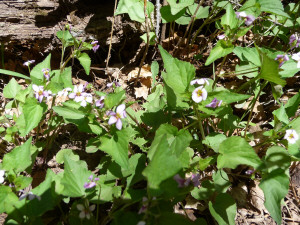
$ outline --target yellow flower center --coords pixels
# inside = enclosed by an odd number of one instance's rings
[[[39,96],[43,95],[43,91],[41,89],[38,93]]]
[[[118,113],[117,112],[115,117],[118,119],[122,118],[120,117],[122,116]]]
[[[76,96],[81,96],[81,92],[76,92]]]
[[[294,137],[295,136],[291,133],[288,137],[290,138],[288,139],[293,139]]]
[[[199,97],[202,96],[203,93],[201,89],[200,88],[197,92],[197,96]]]

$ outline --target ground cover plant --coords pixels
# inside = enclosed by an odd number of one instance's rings
[[[165,6],[141,0],[119,0],[114,15],[125,14],[141,25],[145,33],[141,37],[145,43],[144,53],[136,76],[130,84],[133,88],[142,84],[143,74],[142,68],[151,49],[159,53],[156,60],[148,61],[151,66],[150,88],[144,100],[128,101],[128,93],[116,78],[107,76],[107,87],[100,91],[88,82],[73,84],[72,63],[78,61],[88,76],[91,69],[91,59],[88,53],[99,51],[98,40],[78,40],[72,33],[72,28],[69,24],[56,34],[62,45],[61,61],[59,68],[51,68],[51,53],[38,63],[33,59],[23,63],[28,69],[28,75],[1,69],[0,73],[12,77],[3,90],[3,95],[6,100],[5,110],[1,115],[0,139],[14,147],[11,151],[2,150],[0,168],[0,213],[7,215],[5,224],[118,224],[134,225],[155,224],[235,224],[238,208],[254,207],[250,199],[251,189],[255,187],[263,191],[265,209],[277,224],[285,223],[282,210],[289,190],[293,190],[295,208],[299,207],[299,190],[292,189],[289,176],[299,164],[300,148],[299,88],[288,95],[287,82],[297,80],[300,69],[300,11],[299,2],[284,4],[279,0],[214,1],[208,6],[204,1],[184,0],[168,0]],[[53,151],[57,140],[71,128],[84,137],[82,149],[88,155],[92,155],[96,163],[90,164],[86,157],[70,148],[60,147],[59,151]],[[272,103],[263,121],[257,119],[259,104],[265,97]],[[43,181],[36,183],[33,175],[38,166],[46,171]],[[54,155],[54,160],[60,170],[55,171],[48,167],[48,155]],[[160,42],[161,24],[169,28],[168,37]],[[199,34],[207,36],[207,43],[200,45]],[[137,102],[139,106],[138,111],[131,108]],[[209,68],[205,74],[201,73],[201,68]],[[24,85],[18,84],[18,79],[24,79]],[[297,218],[290,217],[290,221],[297,222]],[[248,189],[241,192],[242,186]]]

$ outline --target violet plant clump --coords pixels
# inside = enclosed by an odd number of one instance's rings
[[[290,189],[294,166],[300,161],[299,139],[300,125],[299,111],[300,97],[295,81],[300,71],[299,35],[296,30],[300,26],[297,11],[299,4],[290,4],[284,1],[274,0],[274,5],[262,4],[251,4],[247,1],[231,2],[215,1],[214,5],[200,1],[168,1],[166,6],[154,6],[150,0],[133,4],[126,0],[126,8],[120,0],[114,15],[127,13],[136,25],[141,25],[145,33],[142,37],[145,47],[141,48],[142,57],[138,64],[139,77],[134,82],[127,77],[131,64],[121,65],[117,73],[110,74],[109,65],[120,65],[106,62],[105,77],[98,78],[97,67],[105,64],[101,57],[90,59],[100,49],[99,42],[92,37],[85,41],[76,30],[76,26],[67,25],[55,35],[62,43],[60,63],[50,53],[34,66],[35,61],[31,60],[24,63],[27,68],[17,68],[25,74],[0,69],[1,74],[13,76],[4,87],[2,95],[5,99],[0,110],[0,128],[1,146],[5,148],[0,157],[0,213],[7,213],[7,223],[20,224],[41,224],[46,221],[64,224],[126,224],[131,225],[176,223],[185,224],[207,223],[224,224],[234,224],[242,208],[235,192],[241,187],[251,193],[254,187],[260,187],[269,222],[280,224],[289,222],[288,214],[282,214],[281,201],[297,198]],[[153,31],[152,22],[161,18],[170,28],[170,35],[161,40],[163,35]],[[123,60],[124,53],[114,43],[112,54],[120,53],[110,58]],[[137,100],[136,89],[145,91],[145,100]],[[142,6],[148,12],[137,15]],[[247,198],[241,200],[248,202]]]

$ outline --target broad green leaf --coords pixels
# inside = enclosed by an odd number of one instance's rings
[[[62,83],[64,87],[65,88],[70,87],[68,88],[73,88],[72,79],[72,67],[67,67],[62,71],[64,72],[60,73],[60,70],[56,70],[52,71],[54,74],[55,75],[51,78],[51,82]]]
[[[290,165],[291,159],[288,153],[285,148],[278,146],[272,146],[272,147],[268,149],[265,157],[265,161],[268,172],[270,173],[275,170],[278,169],[286,170],[288,169]]]
[[[233,43],[227,42],[224,40],[219,40],[216,45],[211,51],[209,56],[206,61],[205,66],[207,66],[209,65],[216,60],[229,54],[234,50],[234,45],[231,44]]]
[[[143,172],[143,175],[147,178],[148,182],[148,187],[151,189],[158,190],[160,189],[160,185],[163,181],[173,177],[176,174],[182,169],[182,167],[181,163],[177,157],[172,154],[172,149],[171,149],[167,140],[167,135],[164,135],[161,139],[156,148],[156,150],[152,158],[152,159],[146,168]]]
[[[101,182],[101,187],[97,186],[95,188],[96,191],[92,198],[89,200],[93,203],[98,203],[102,204],[106,202],[111,202],[115,199],[113,198],[119,198],[121,195],[121,186],[114,186],[103,184]]]
[[[15,97],[15,99],[23,103],[25,103],[26,99],[27,99],[27,95],[31,92],[31,85],[29,86],[25,89],[19,91]]]
[[[239,20],[236,15],[234,10],[233,9],[232,5],[230,4],[231,3],[227,4],[226,8],[226,12],[221,19],[221,24],[225,29],[227,25],[228,26],[232,29],[233,29],[237,28],[239,21]]]
[[[287,61],[280,67],[280,71],[279,73],[282,78],[287,78],[292,77],[297,73],[300,71],[300,68],[297,68],[297,62],[296,62],[292,59],[291,59]]]
[[[128,9],[132,6],[139,3],[140,0],[120,0],[117,7],[115,14],[116,15],[122,14],[124,13],[128,13]]]
[[[15,98],[18,93],[22,88],[13,77],[5,87],[4,86],[3,92],[3,96],[6,98]]]
[[[74,153],[72,149],[63,149],[61,150],[57,153],[55,158],[57,163],[62,164],[64,163],[64,156],[67,155],[68,157],[69,158],[74,161],[78,161],[80,159],[78,155]]]
[[[167,1],[169,4],[171,8],[171,12],[174,16],[175,15],[182,10],[189,6],[191,6],[194,2],[194,0],[167,0]]]
[[[83,161],[73,161],[68,155],[64,155],[64,172],[63,177],[61,181],[61,183],[64,187],[63,192],[62,194],[69,197],[81,197],[85,194],[85,190],[84,186],[85,182],[88,182],[88,178],[92,173],[88,171],[86,163]]]
[[[287,103],[286,103],[284,107],[288,117],[290,118],[294,116],[295,116],[295,114],[298,109],[300,102],[300,95],[298,92],[297,94],[293,96],[293,97],[289,99]]]
[[[204,7],[200,6],[195,16],[196,16],[196,19],[200,19],[207,18],[209,14],[209,6]],[[195,12],[197,7],[198,7],[198,4],[194,3],[193,5],[189,6],[187,11],[189,15],[193,16]]]
[[[40,217],[46,212],[52,209],[58,204],[59,200],[59,198],[55,191],[55,187],[56,175],[49,169],[48,168],[45,180],[35,188],[32,191],[32,193],[40,197],[40,200],[36,199],[29,201],[26,202],[26,203],[28,207],[22,207],[22,212],[27,215],[31,218]],[[24,203],[25,204],[25,200],[22,200]]]
[[[210,202],[209,203],[209,210],[212,215],[219,225],[226,225],[230,224],[231,225],[235,225],[235,218],[237,207],[235,202],[229,194],[223,193],[217,196],[214,203]]]
[[[128,168],[129,164],[128,163],[128,149],[130,134],[129,135],[129,130],[123,128],[122,130],[118,131],[115,132],[112,137],[106,136],[101,137],[101,146],[98,148],[103,151],[110,155],[115,162],[119,164],[122,168]]]
[[[63,42],[63,44],[65,47],[73,45],[74,41],[72,36],[70,32],[68,31],[70,30],[61,30],[62,31],[58,31],[56,34],[59,39]]]
[[[256,17],[257,17],[261,14],[260,5],[258,2],[258,0],[249,0],[247,1],[243,4],[243,6],[237,11],[242,12],[242,11],[246,12],[247,15],[252,15]]]
[[[38,126],[43,116],[47,109],[47,105],[44,102],[40,103],[34,98],[28,98],[23,106],[23,110],[25,121],[25,133],[26,135],[33,129]]]
[[[205,158],[204,159],[200,158],[199,161],[199,168],[202,172],[203,171],[210,165],[211,165],[216,162],[216,158],[215,158],[211,156]]]
[[[261,11],[271,13],[276,15],[283,16],[289,18],[291,17],[286,13],[284,11],[283,6],[281,0],[258,0],[256,1],[260,4],[261,10]]]
[[[149,43],[150,45],[154,45],[155,44],[155,40],[156,36],[155,32],[149,32]],[[147,33],[146,33],[141,36],[140,37],[146,44],[147,42]]]
[[[0,213],[2,213],[7,212],[6,208],[10,205],[12,206],[15,202],[20,201],[15,193],[14,194],[11,187],[2,185],[0,187]]]
[[[15,148],[10,152],[4,155],[3,162],[3,169],[7,171],[13,170],[16,173],[24,171],[30,166],[32,162],[31,155],[31,150],[30,152],[32,137],[30,137],[24,144]]]
[[[163,73],[163,76],[164,80],[169,87],[177,94],[181,94],[185,93],[188,89],[190,85],[190,81],[195,77],[195,67],[189,63],[187,62],[181,61],[177,59],[172,57],[169,53],[160,46],[159,45],[159,49],[163,59],[165,69],[166,69],[167,73]]]
[[[57,114],[61,116],[65,119],[71,119],[75,120],[82,119],[86,116],[84,112],[77,110],[79,109],[72,108],[65,106],[54,106],[53,109]]]
[[[241,164],[252,166],[257,169],[260,166],[261,162],[260,158],[257,155],[254,150],[245,140],[245,139],[238,136],[233,136],[228,138],[220,144],[219,148],[219,152],[220,154],[218,157],[217,162],[217,166],[219,169],[222,168],[229,168],[234,169],[239,165],[243,165]]]
[[[33,179],[32,177],[28,177],[20,175],[13,181],[13,182],[17,191],[21,190],[29,186],[31,183]]]
[[[155,85],[156,87],[156,76],[158,75],[159,71],[159,65],[157,61],[153,61],[151,64],[151,68],[152,78],[153,82],[152,80],[152,89]],[[149,96],[147,99],[148,101]]]
[[[261,70],[259,76],[261,78],[274,83],[278,84],[285,87],[286,81],[280,78],[279,73],[279,63],[273,59],[269,57],[264,53],[260,51],[261,61]]]
[[[111,93],[106,96],[104,100],[104,102],[105,108],[110,109],[114,108],[113,107],[118,105],[121,104],[122,100],[124,100],[126,98],[125,94],[125,90],[122,90],[122,91],[114,93]]]
[[[57,82],[52,81],[47,85],[46,89],[49,90],[54,94],[56,94],[60,91],[64,89],[64,86],[62,82],[61,83],[57,83]]]
[[[212,181],[208,180],[203,180],[205,181],[201,182],[201,187],[199,188],[195,187],[192,191],[191,194],[195,199],[200,200],[206,200],[206,201],[211,198],[214,194],[216,190],[215,191],[215,187]]]
[[[191,135],[190,134],[187,130],[182,130],[178,131],[177,127],[167,124],[163,124],[157,129],[154,140],[151,145],[150,149],[148,153],[148,158],[152,160],[152,157],[155,155],[162,138],[166,138],[169,144],[172,149],[171,152],[177,156],[178,158],[184,150],[188,147],[192,139]]]
[[[273,111],[272,113],[279,121],[284,123],[287,124],[289,123],[289,118],[283,105],[278,109]]]
[[[9,75],[9,76],[13,76],[25,79],[30,80],[31,78],[22,74],[15,72],[3,69],[0,69],[0,74]]]
[[[87,75],[89,75],[90,71],[91,60],[88,54],[86,53],[80,53],[80,54],[77,58],[84,69]]]
[[[138,182],[144,179],[143,178],[142,171],[144,170],[145,166],[146,158],[145,154],[138,154],[140,153],[133,155],[129,160],[129,166],[132,174],[127,178],[127,186],[128,188]]]
[[[33,83],[37,85],[42,85],[43,83],[44,78],[45,80],[42,69],[51,69],[50,63],[51,59],[51,54],[49,54],[42,62],[38,64],[31,70],[30,74],[30,78],[31,78]]]
[[[259,53],[258,53],[256,48],[251,48],[236,46],[233,51],[242,61],[248,61],[252,63],[258,67],[262,66],[261,65]]]
[[[264,204],[266,208],[272,217],[277,223],[277,224],[281,224],[282,217],[281,216],[281,202],[283,198],[287,195],[289,188],[289,176],[286,175],[284,170],[280,169],[275,170],[263,177],[259,185],[259,187],[263,190],[265,199],[265,203]]]
[[[156,112],[163,109],[165,106],[166,105],[164,100],[161,96],[163,93],[163,89],[162,85],[158,84],[159,85],[155,86],[155,90],[152,94],[148,95],[147,102],[144,103],[143,106],[146,110],[147,108],[147,112]]]
[[[226,193],[227,189],[231,186],[231,184],[228,177],[227,173],[222,170],[217,170],[219,171],[214,172],[212,176],[214,183],[215,190],[219,193]]]
[[[258,76],[258,67],[251,63],[247,61],[242,61],[241,60],[240,65],[236,65],[235,72],[236,73],[238,78],[241,79],[243,79],[244,76],[250,78],[252,78]]]
[[[167,23],[172,22],[178,19],[185,14],[185,9],[183,9],[174,15],[171,13],[171,9],[170,5],[166,5],[168,6],[162,6],[160,10],[162,19],[162,23]]]
[[[206,136],[205,140],[202,141],[202,143],[210,147],[217,153],[219,152],[219,147],[221,143],[225,140],[226,140],[226,136],[224,134],[216,133],[210,133],[210,134]]]

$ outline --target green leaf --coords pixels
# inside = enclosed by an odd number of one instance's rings
[[[62,149],[57,153],[55,158],[57,163],[62,164],[64,163],[64,156],[67,155],[68,157],[69,158],[74,161],[78,161],[80,159],[79,156],[74,153],[72,149]]]
[[[279,73],[282,78],[287,78],[292,77],[297,73],[300,71],[300,68],[297,68],[297,63],[293,60],[291,59],[289,60],[283,64],[280,68],[280,72]]]
[[[151,64],[151,69],[152,77],[153,81],[151,87],[152,85],[152,89],[155,85],[156,87],[156,76],[158,75],[159,71],[159,65],[157,61],[153,61]]]
[[[25,121],[25,135],[26,135],[33,129],[38,126],[43,116],[47,109],[47,106],[44,102],[40,103],[34,98],[28,98],[23,106],[23,110]]]
[[[226,193],[227,189],[231,186],[231,184],[228,177],[227,173],[222,170],[217,170],[219,171],[214,172],[212,176],[214,183],[215,190],[220,193]]]
[[[209,9],[210,7],[208,6],[204,7],[200,6],[195,16],[196,16],[196,19],[200,19],[207,18],[209,14]],[[187,9],[188,14],[192,16],[195,12],[197,7],[198,7],[198,4],[194,3],[193,5],[189,6],[188,7],[188,11]]]
[[[279,121],[284,123],[287,124],[289,123],[289,118],[283,105],[278,109],[273,111],[272,113]]]
[[[233,52],[243,61],[248,61],[252,63],[258,67],[260,67],[261,66],[260,57],[258,52],[256,48],[253,48],[241,47],[238,46],[234,48]]]
[[[271,13],[276,15],[283,16],[289,18],[291,17],[286,13],[284,11],[283,6],[280,0],[258,0],[259,5],[260,3],[261,11]]]
[[[209,65],[216,60],[229,54],[234,50],[234,45],[231,45],[233,44],[224,40],[219,40],[216,45],[211,51],[209,56],[206,61],[205,66],[207,66]]]
[[[11,207],[14,203],[19,201],[17,195],[12,192],[12,188],[8,186],[1,185],[0,188],[0,213],[2,213],[7,212],[6,208],[10,206]]]
[[[156,150],[150,162],[143,172],[143,175],[147,178],[148,182],[148,186],[150,189],[159,190],[160,185],[163,181],[173,177],[176,174],[182,169],[182,167],[181,163],[177,157],[172,154],[172,149],[171,149],[167,140],[167,135],[165,135],[161,138],[159,143],[157,143]]]
[[[295,116],[295,114],[298,109],[300,102],[300,95],[298,92],[297,94],[293,96],[293,97],[289,99],[287,103],[286,103],[284,107],[288,117],[290,118],[294,116]]]
[[[178,131],[177,127],[167,124],[162,124],[157,130],[155,136],[148,153],[148,158],[151,160],[158,150],[158,146],[159,146],[162,139],[166,138],[168,142],[172,149],[172,153],[177,155],[178,156],[188,147],[192,139],[191,135],[190,134],[187,130],[182,130]]]
[[[137,21],[141,23],[143,23],[145,20],[144,9],[144,2],[139,0],[120,0],[118,4],[117,11],[116,9],[115,15],[118,15],[124,13],[128,13],[131,20]],[[146,9],[148,16],[149,14],[150,16],[154,9],[154,5],[150,2],[147,2],[147,9]]]
[[[4,155],[3,162],[3,169],[7,171],[13,170],[16,173],[24,171],[30,166],[32,162],[31,155],[31,150],[30,152],[32,137],[30,137],[24,144],[15,148],[10,152]]]
[[[261,61],[261,65],[262,63],[261,70],[259,76],[261,78],[274,83],[278,84],[285,87],[286,81],[280,78],[279,73],[279,63],[273,59],[269,57],[264,53],[260,51]]]
[[[165,69],[166,69],[167,73],[163,73],[163,78],[166,83],[176,94],[180,94],[185,93],[188,89],[190,85],[190,81],[195,77],[195,67],[189,63],[187,62],[181,61],[177,59],[172,57],[169,53],[160,46],[159,45],[159,49],[163,59]]]
[[[22,74],[15,72],[3,69],[0,69],[0,74],[9,75],[9,76],[13,76],[29,80],[31,80],[31,78]]]
[[[238,136],[233,136],[228,138],[220,144],[219,148],[219,152],[220,154],[218,157],[217,162],[217,166],[219,169],[222,168],[228,168],[235,169],[237,166],[242,164],[252,166],[257,169],[260,166],[261,162],[260,158],[257,155],[252,147],[242,138]]]
[[[73,44],[73,38],[71,34],[68,30],[60,30],[62,31],[58,31],[56,34],[57,37],[62,41],[65,46],[65,47],[70,46]]]
[[[3,96],[6,98],[15,98],[18,93],[22,88],[13,77],[5,87],[4,86],[3,92]]]
[[[30,92],[31,88],[32,90],[31,86],[31,85],[29,86],[25,89],[19,91],[15,97],[15,99],[23,103],[25,103],[27,96]]]
[[[29,186],[31,183],[33,179],[32,177],[26,177],[21,175],[19,176],[15,179],[14,180],[13,182],[17,191],[21,190]]]
[[[229,194],[223,193],[217,196],[214,203],[210,202],[209,203],[209,210],[212,215],[219,225],[226,225],[230,224],[231,225],[235,225],[235,218],[237,207],[235,202]]]
[[[155,40],[156,36],[155,32],[149,32],[149,43],[150,45],[154,45],[155,44]],[[147,42],[147,33],[146,33],[141,36],[140,37],[146,44]]]
[[[45,69],[51,69],[50,60],[51,62],[51,54],[49,54],[44,61],[43,61],[35,66],[31,71],[30,74],[30,78],[31,78],[33,83],[38,85],[42,85],[43,84],[44,76],[42,70]]]
[[[221,24],[225,29],[227,25],[228,26],[232,29],[233,29],[237,28],[239,21],[239,20],[236,15],[234,10],[233,9],[232,5],[229,2],[226,7],[226,11],[225,15],[222,16],[221,20]]]
[[[261,14],[260,5],[257,0],[249,0],[243,4],[243,6],[237,11],[242,12],[242,11],[246,12],[247,15],[252,15],[256,17],[257,17]]]
[[[174,15],[171,13],[171,9],[170,5],[166,5],[168,6],[162,6],[160,10],[162,19],[162,23],[167,23],[172,22],[178,19],[185,14],[185,9],[183,9]]]
[[[106,96],[104,100],[104,102],[105,108],[110,109],[111,109],[115,106],[119,105],[122,101],[123,100],[126,98],[125,94],[125,90],[122,90],[122,91],[114,93],[111,93]]]
[[[84,69],[87,75],[89,75],[90,71],[91,60],[88,54],[86,53],[80,53],[80,54],[77,58]]]
[[[203,171],[210,165],[211,165],[216,162],[216,158],[215,158],[211,156],[205,158],[204,159],[200,158],[199,161],[199,168],[202,172]]]
[[[174,15],[175,15],[179,12],[187,7],[192,5],[194,2],[194,0],[167,0],[167,1],[169,4],[171,9],[171,13]]]
[[[191,193],[191,194],[195,199],[200,200],[206,200],[206,201],[211,198],[214,194],[216,190],[215,191],[215,186],[212,181],[208,180],[203,180],[205,181],[201,182],[201,187],[199,188],[195,187]]]
[[[57,114],[61,116],[65,119],[70,119],[77,120],[82,119],[87,115],[83,112],[76,109],[65,106],[54,106],[53,109]]]
[[[285,148],[278,146],[272,146],[272,147],[268,149],[265,157],[265,161],[268,172],[270,173],[275,170],[278,169],[286,170],[289,168],[291,161],[291,159],[288,153]]]
[[[224,134],[216,133],[211,133],[207,136],[206,136],[205,140],[202,141],[202,143],[210,147],[217,153],[219,152],[219,147],[221,143],[225,140],[226,140],[226,136]]]
[[[85,190],[84,186],[85,182],[87,182],[89,177],[92,173],[88,171],[86,163],[83,161],[73,161],[68,155],[64,155],[64,172],[63,177],[61,181],[61,183],[64,187],[63,192],[62,194],[66,196],[73,197],[80,197],[84,195],[85,194]]]
[[[123,128],[122,130],[118,131],[115,132],[112,137],[106,136],[101,137],[101,146],[98,148],[103,151],[110,155],[115,162],[119,164],[122,168],[128,168],[129,164],[128,163],[128,149],[130,134],[129,135],[129,130]]]
[[[282,169],[277,169],[275,170],[263,177],[259,185],[259,187],[263,190],[265,199],[265,203],[264,204],[266,208],[272,217],[277,223],[277,224],[281,224],[281,202],[283,198],[287,195],[289,187],[289,178]]]

